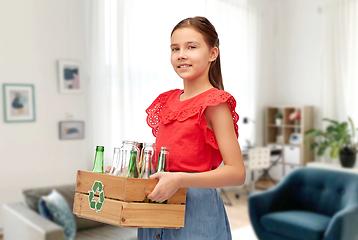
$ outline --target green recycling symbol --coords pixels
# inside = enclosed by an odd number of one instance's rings
[[[92,210],[96,210],[96,212],[100,211],[104,203],[105,198],[104,196],[104,192],[103,190],[104,186],[101,181],[95,181],[92,187],[92,190],[88,191],[89,193],[89,203],[90,207]],[[98,191],[99,197],[97,201],[94,199],[94,195],[97,194]]]

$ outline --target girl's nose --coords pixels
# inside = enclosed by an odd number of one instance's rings
[[[183,51],[180,51],[178,56],[178,60],[182,60],[187,58]]]

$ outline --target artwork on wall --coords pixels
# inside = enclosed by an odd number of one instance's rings
[[[35,122],[35,105],[34,84],[3,84],[3,93],[4,115],[4,121],[9,123],[16,122]]]
[[[59,89],[60,93],[69,94],[78,94],[82,93],[82,74],[81,63],[77,61],[73,61],[59,60],[58,63],[58,77]]]
[[[71,139],[83,139],[84,137],[84,121],[61,121],[59,124],[59,138],[64,140]]]

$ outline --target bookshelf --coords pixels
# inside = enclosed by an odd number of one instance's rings
[[[310,140],[305,144],[306,137],[305,132],[314,127],[314,106],[267,106],[265,110],[265,145],[274,149],[281,149],[281,159],[270,169],[269,173],[275,180],[279,180],[291,171],[299,167],[305,166],[306,163],[314,160],[314,152],[310,150]],[[281,112],[282,118],[281,123],[276,123],[275,115]],[[289,117],[293,117],[297,113],[299,113],[300,117],[293,120]]]

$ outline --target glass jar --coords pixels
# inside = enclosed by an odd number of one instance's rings
[[[121,176],[126,177],[134,178],[138,178],[138,175],[137,164],[139,156],[139,150],[137,146],[138,143],[134,141],[130,141],[124,140],[122,146],[119,150],[119,157],[121,165]]]

